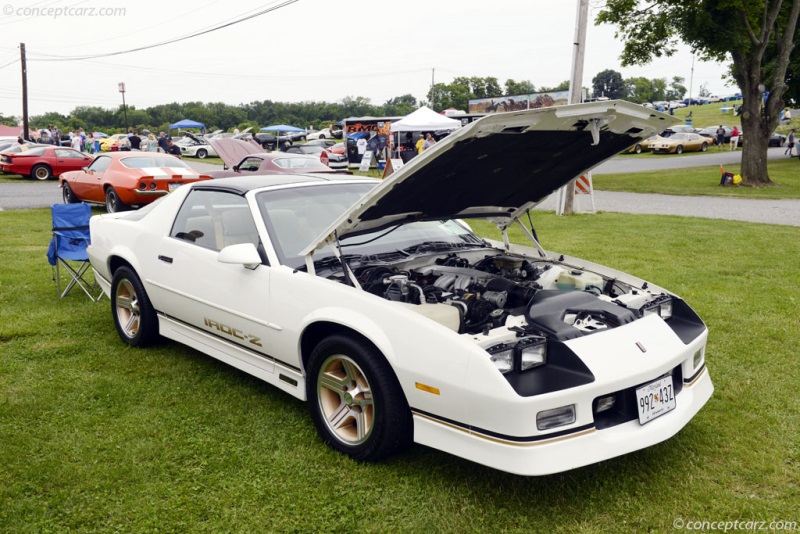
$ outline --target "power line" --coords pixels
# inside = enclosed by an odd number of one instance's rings
[[[34,59],[37,61],[76,61],[116,56],[139,51],[151,49],[201,36],[257,17],[275,11],[300,0],[287,0],[277,5],[264,9],[253,14],[222,24],[184,36],[154,44],[121,51],[99,54],[69,57],[67,56],[58,56],[46,54],[37,54],[47,58]]]

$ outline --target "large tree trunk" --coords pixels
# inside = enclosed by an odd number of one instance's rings
[[[756,83],[754,88],[752,80],[741,85],[743,92],[743,104],[741,118],[743,137],[743,148],[741,172],[742,178],[741,186],[760,187],[775,185],[769,178],[767,160],[768,145],[771,134],[771,130],[767,121],[762,120],[763,110],[763,98]]]

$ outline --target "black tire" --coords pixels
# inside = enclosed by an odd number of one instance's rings
[[[113,213],[120,212],[128,210],[128,206],[123,203],[116,192],[113,187],[108,187],[106,191],[106,208],[108,213]]]
[[[703,142],[700,149],[701,152],[705,152],[708,150],[708,146],[706,142]]]
[[[196,156],[200,159],[204,159],[208,157],[208,151],[204,149],[199,149],[198,151],[197,149]]]
[[[398,453],[410,446],[413,441],[413,424],[410,410],[397,378],[388,363],[376,348],[365,340],[343,335],[333,335],[323,340],[314,350],[310,358],[306,386],[310,413],[318,433],[324,442],[336,450],[361,461],[376,461]]]
[[[41,181],[45,181],[52,178],[52,169],[48,165],[40,164],[34,166],[31,171],[31,177]]]
[[[683,152],[683,147],[682,145],[678,145],[676,148],[676,154],[682,154]]]
[[[153,344],[159,339],[157,317],[140,279],[130,267],[122,266],[115,271],[112,279],[111,290],[111,311],[119,337],[127,344],[134,347],[145,347]]]
[[[641,154],[643,149],[642,148],[641,144],[636,143],[638,144],[635,145],[634,152],[637,154]]]
[[[323,140],[327,137],[323,134],[320,134],[318,138],[319,139],[323,139]]]
[[[64,181],[62,189],[62,195],[63,203],[67,204],[78,203],[79,200],[72,191],[69,185]]]

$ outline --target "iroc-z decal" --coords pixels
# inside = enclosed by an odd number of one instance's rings
[[[204,318],[204,322],[205,326],[215,329],[220,332],[244,341],[247,341],[256,346],[262,347],[261,338],[244,333],[240,330],[208,318]]]

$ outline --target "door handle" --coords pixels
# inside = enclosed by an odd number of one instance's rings
[[[159,254],[158,259],[165,262],[169,264],[172,264],[173,262],[173,258],[167,256],[161,255],[160,256]]]

